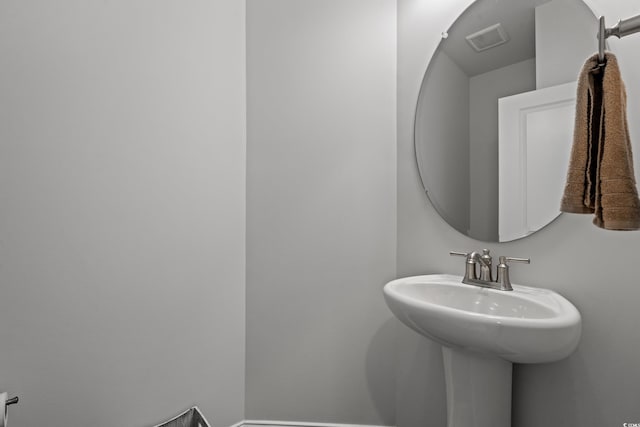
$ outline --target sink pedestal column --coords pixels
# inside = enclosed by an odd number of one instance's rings
[[[511,403],[512,363],[496,357],[442,346],[445,373],[447,400],[447,427],[511,427]]]

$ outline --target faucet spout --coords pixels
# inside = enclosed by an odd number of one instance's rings
[[[493,282],[492,269],[492,258],[490,254],[490,249],[483,249],[483,254],[477,258],[480,266],[480,280],[487,282]]]

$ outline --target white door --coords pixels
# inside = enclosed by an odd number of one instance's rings
[[[576,82],[546,88],[499,99],[499,241],[507,241],[519,238],[534,232],[549,223],[559,215],[559,208],[565,182],[572,140],[575,112]]]

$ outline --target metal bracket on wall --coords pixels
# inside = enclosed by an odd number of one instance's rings
[[[640,15],[620,21],[613,28],[606,28],[604,15],[599,18],[598,47],[598,58],[601,65],[604,61],[605,45],[605,41],[608,37],[613,36],[620,38],[640,31]]]

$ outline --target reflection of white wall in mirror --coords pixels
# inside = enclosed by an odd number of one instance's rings
[[[595,36],[597,32],[597,22],[594,18],[593,12],[582,2],[570,0],[554,0],[535,8],[536,68],[536,88],[540,89],[574,81],[587,56],[597,50],[597,44]]]
[[[496,241],[498,237],[498,178],[496,172],[498,165],[498,100],[503,97],[530,91],[535,89],[535,59],[529,59],[481,74],[470,78],[470,93],[469,97],[470,107],[469,127],[470,155],[470,236],[477,239],[487,241]]]
[[[469,230],[469,80],[465,73],[444,52],[438,52],[429,69],[429,78],[442,84],[425,86],[424,107],[418,109],[421,116],[416,122],[416,135],[427,135],[429,140],[416,145],[416,151],[421,176],[426,188],[431,189],[428,193],[430,199],[441,215],[448,219],[451,225],[462,232]],[[453,116],[457,120],[450,120]]]
[[[572,140],[575,105],[576,83],[574,82],[499,99],[500,136],[499,179],[499,241],[508,241],[531,234],[547,224],[559,215],[559,207],[565,180]]]

